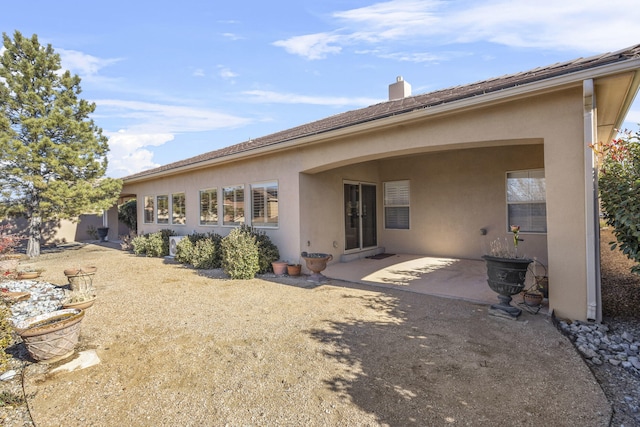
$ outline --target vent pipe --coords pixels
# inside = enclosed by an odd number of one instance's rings
[[[401,99],[406,97],[411,96],[411,85],[405,81],[404,81],[402,76],[398,76],[395,83],[389,85],[389,100]]]

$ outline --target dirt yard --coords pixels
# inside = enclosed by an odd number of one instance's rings
[[[99,267],[93,283],[99,297],[82,322],[79,350],[95,349],[102,363],[82,370],[50,374],[58,364],[27,363],[24,372],[24,386],[31,416],[38,427],[57,426],[293,425],[318,426],[502,425],[607,426],[612,414],[604,393],[569,341],[556,330],[547,316],[524,313],[519,322],[488,316],[486,306],[393,290],[373,289],[336,281],[318,286],[301,279],[267,277],[246,281],[225,280],[219,271],[204,272],[96,245],[43,255],[32,266],[46,268],[42,280],[65,285],[64,268],[93,265]]]

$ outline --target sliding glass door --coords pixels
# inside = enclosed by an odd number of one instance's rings
[[[376,200],[376,185],[357,182],[344,182],[344,201],[345,223],[345,250],[358,250],[377,246]]]

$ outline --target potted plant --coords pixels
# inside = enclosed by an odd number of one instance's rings
[[[20,280],[25,280],[38,278],[44,270],[42,269],[24,268],[24,269],[17,272],[17,279]]]
[[[97,228],[97,233],[100,241],[102,242],[106,242],[107,240],[108,233],[109,229],[108,227],[101,227]]]
[[[306,266],[312,273],[307,280],[312,282],[319,283],[326,281],[326,277],[320,273],[325,270],[328,262],[334,258],[331,254],[323,253],[312,253],[302,252],[301,257],[305,260]]]
[[[540,287],[537,282],[533,282],[535,283],[523,291],[523,298],[524,302],[527,306],[534,307],[539,307],[542,303],[544,296]]]
[[[16,325],[16,331],[21,337],[25,345],[27,350],[33,359],[37,361],[45,361],[49,363],[69,357],[73,354],[75,345],[78,343],[80,328],[80,324],[84,315],[84,311],[77,309],[64,309],[25,319]]]
[[[286,273],[287,269],[287,263],[288,262],[279,260],[277,261],[272,262],[272,267],[274,274],[279,275],[283,275]]]
[[[72,291],[66,294],[66,298],[62,302],[62,307],[65,309],[70,309],[74,308],[83,310],[92,307],[96,299],[95,293],[86,290],[84,291]]]
[[[491,249],[490,254],[482,257],[485,261],[487,267],[488,281],[490,288],[498,294],[499,303],[491,305],[491,309],[498,313],[506,315],[513,318],[517,318],[523,312],[518,308],[511,305],[512,295],[520,293],[524,288],[524,284],[529,264],[534,260],[518,256],[518,244],[523,240],[519,238],[520,227],[517,225],[511,225],[510,229],[513,234],[513,251],[499,239],[491,243]]]
[[[93,277],[97,270],[97,266],[85,266],[83,267],[69,268],[64,270],[64,273],[68,280],[71,290],[76,291],[86,291],[92,289],[92,285]]]
[[[287,274],[290,276],[299,276],[301,273],[301,264],[293,263],[291,263],[287,265]]]

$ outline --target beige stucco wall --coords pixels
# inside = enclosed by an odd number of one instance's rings
[[[126,186],[126,192],[138,195],[138,234],[145,234],[164,229],[171,229],[178,235],[186,235],[195,232],[213,232],[225,237],[235,227],[222,225],[210,226],[200,226],[199,221],[199,191],[212,188],[217,188],[219,195],[223,187],[243,185],[245,190],[246,218],[250,217],[249,205],[250,195],[249,189],[252,184],[278,181],[279,213],[279,224],[277,228],[267,227],[261,228],[279,248],[282,260],[299,259],[300,245],[299,235],[300,231],[298,210],[299,198],[297,165],[300,163],[297,151],[284,156],[273,155],[247,161],[241,168],[236,165],[224,165],[214,168],[209,168],[152,181]],[[168,195],[185,192],[186,204],[186,221],[185,225],[163,224],[144,224],[143,200],[145,196]],[[219,209],[219,217],[223,211]]]
[[[41,227],[42,235],[41,244],[58,244],[93,240],[88,231],[90,227],[96,228],[102,227],[103,223],[102,215],[90,214],[84,214],[73,220],[66,219],[62,220],[45,222]],[[110,228],[108,238],[115,241],[119,235],[127,233],[127,227],[117,221],[117,208],[114,207],[108,211]],[[26,234],[28,225],[26,219],[18,219],[16,220],[6,220],[2,223],[11,223],[16,233]]]
[[[144,233],[170,227],[181,235],[197,231],[213,231],[225,236],[231,228],[221,226],[203,227],[198,225],[198,190],[207,188],[243,184],[246,191],[252,183],[278,180],[280,227],[265,230],[279,248],[283,259],[297,260],[301,251],[333,253],[336,263],[344,251],[343,180],[352,180],[378,184],[378,243],[389,251],[469,258],[479,258],[492,238],[506,235],[505,172],[545,167],[547,189],[548,235],[523,235],[522,251],[548,262],[550,281],[550,304],[560,317],[584,319],[586,311],[585,213],[583,159],[582,87],[574,87],[557,93],[435,116],[420,117],[421,112],[408,114],[413,119],[369,132],[366,124],[353,128],[360,133],[325,140],[278,153],[156,180],[125,185],[123,192],[136,194],[140,202],[147,195],[187,192],[187,224],[183,226],[161,226],[143,223],[141,207],[138,214],[139,232]],[[383,230],[382,201],[382,182],[400,179],[411,179],[411,231]],[[481,237],[479,228],[487,228],[488,234]]]

